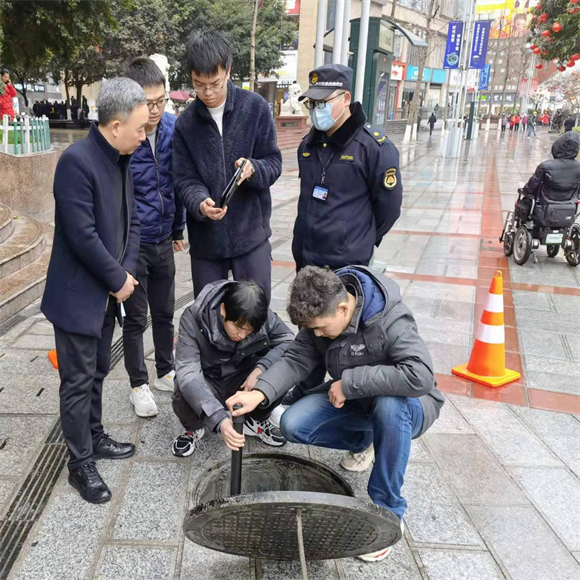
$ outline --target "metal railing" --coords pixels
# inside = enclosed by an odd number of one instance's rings
[[[7,153],[11,153],[15,155],[29,154],[51,150],[49,121],[47,117],[38,118],[26,116],[20,117],[15,117],[12,122],[8,116],[4,114],[0,128],[2,131],[2,141],[0,147],[0,151]]]

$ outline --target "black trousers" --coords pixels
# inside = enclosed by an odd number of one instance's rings
[[[115,322],[115,314],[116,300],[110,296],[106,311],[100,339],[84,335],[68,332],[58,327],[54,327],[60,379],[60,412],[64,437],[70,454],[68,468],[73,471],[93,458],[93,442],[97,442],[103,432],[102,419],[102,382],[110,370],[111,346]]]
[[[195,431],[204,427],[204,417],[199,417],[183,397],[177,386],[171,399],[174,412],[180,421],[186,431]],[[226,395],[218,398],[225,408],[225,400],[233,395],[243,383],[247,376],[253,371],[253,367],[248,372],[240,374],[235,377],[230,377],[227,381],[229,385],[223,391]],[[264,421],[269,417],[273,409],[280,405],[282,397],[271,403],[268,407],[259,407],[249,414],[255,421]]]
[[[229,273],[231,269],[234,280],[252,280],[260,284],[265,291],[269,303],[271,296],[271,243],[267,240],[259,246],[246,254],[232,258],[214,260],[198,258],[191,256],[192,274],[194,289],[194,294],[196,298],[204,287],[209,283],[228,278]]]
[[[125,367],[129,375],[132,388],[147,384],[149,380],[144,354],[143,337],[146,328],[148,305],[151,311],[153,336],[157,376],[162,377],[174,369],[173,345],[174,335],[173,317],[175,302],[175,265],[172,238],[168,239],[158,244],[141,243],[137,266],[136,278],[139,283],[131,297],[124,303],[126,315],[123,330],[123,338]]]

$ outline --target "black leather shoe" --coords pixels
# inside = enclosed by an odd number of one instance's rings
[[[304,397],[304,393],[299,386],[294,386],[284,397],[282,400],[282,405],[289,406],[293,404],[299,400]]]
[[[120,443],[115,441],[106,434],[104,432],[96,443],[93,443],[93,457],[95,460],[100,459],[125,459],[131,457],[135,452],[135,445],[128,443]]]
[[[97,504],[104,503],[110,500],[112,495],[110,490],[99,474],[96,467],[95,463],[91,461],[83,465],[79,468],[70,472],[68,478],[69,484],[77,490],[85,501]]]

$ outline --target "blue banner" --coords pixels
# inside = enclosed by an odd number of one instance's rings
[[[484,67],[480,72],[479,83],[479,90],[488,90],[489,88],[490,77],[491,65],[486,63]]]
[[[451,21],[449,24],[446,47],[443,66],[444,69],[458,69],[459,65],[462,43],[463,39],[464,23],[459,21]]]
[[[490,33],[491,21],[475,21],[472,44],[469,62],[469,68],[476,69],[483,69],[485,65],[489,37]]]

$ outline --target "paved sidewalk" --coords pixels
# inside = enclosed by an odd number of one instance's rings
[[[580,363],[579,272],[539,250],[537,263],[519,267],[502,256],[497,241],[503,213],[514,203],[515,193],[542,159],[547,158],[553,137],[543,134],[536,141],[508,135],[497,140],[493,132],[468,145],[462,158],[453,162],[436,157],[441,138],[421,135],[419,145],[401,147],[405,193],[403,215],[375,255],[375,264],[397,280],[434,358],[439,382],[448,395],[441,417],[424,437],[414,443],[404,489],[409,504],[404,537],[388,559],[376,565],[353,559],[308,563],[310,579],[348,580],[577,580],[580,576]],[[53,331],[34,304],[23,312],[21,322],[0,338],[0,538],[9,533],[14,552],[0,554],[0,579],[21,580],[140,580],[299,579],[298,563],[256,562],[207,550],[184,539],[182,526],[195,485],[208,466],[229,456],[219,438],[206,436],[202,448],[185,461],[172,457],[169,444],[181,428],[172,413],[169,394],[155,392],[161,414],[153,420],[137,419],[129,402],[129,387],[122,360],[113,368],[104,388],[104,421],[112,436],[137,444],[137,456],[123,462],[99,461],[99,468],[114,493],[112,502],[98,507],[83,502],[68,484],[62,467],[66,450],[58,431],[58,377],[45,355],[54,345]],[[451,366],[467,361],[479,310],[494,270],[498,266],[505,275],[509,364],[523,371],[523,382],[496,390],[479,388],[450,375]],[[293,272],[290,244],[298,191],[296,160],[285,155],[283,176],[273,189],[273,306],[286,321],[284,307]],[[358,495],[366,496],[367,475],[341,471],[338,452],[289,444],[279,451],[304,455],[325,462],[346,477]],[[188,255],[177,255],[177,296],[182,307],[176,312],[175,321],[191,298],[191,276]],[[151,330],[146,335],[149,369],[153,372]],[[261,444],[250,440],[249,451],[266,450]]]

